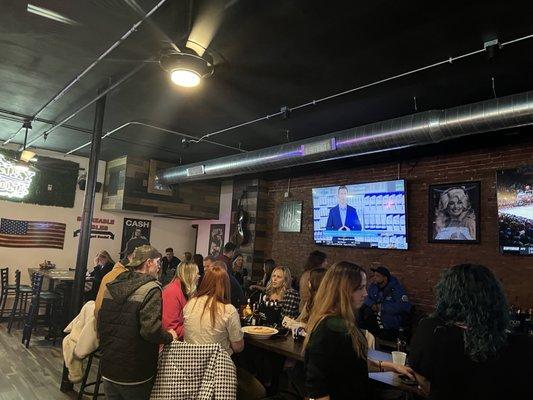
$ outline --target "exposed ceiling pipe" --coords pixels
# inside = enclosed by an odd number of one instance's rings
[[[192,164],[165,169],[158,174],[158,179],[161,184],[169,184],[247,174],[355,156],[435,143],[464,136],[533,124],[533,91],[522,93],[442,110],[434,110],[405,116],[350,129],[233,156],[229,156]]]
[[[117,127],[103,135],[102,139],[106,138],[112,134],[129,126],[134,125],[142,126],[157,130],[164,132],[181,136],[192,140],[197,139],[197,137],[186,134],[176,131],[164,128],[154,125],[144,123],[136,121],[131,121]],[[215,145],[223,147],[240,152],[247,152],[239,148],[208,140],[204,140],[204,142]],[[68,155],[80,150],[90,145],[91,143],[90,141],[82,145],[67,152],[66,155]]]
[[[95,60],[72,80],[51,99],[40,108],[33,116],[32,121],[51,104],[57,101],[66,93],[91,70],[125,40],[134,32],[138,30],[139,26],[144,22],[164,4],[168,0],[161,0],[147,13],[138,21],[125,33]]]
[[[381,79],[368,83],[321,98],[312,100],[302,104],[288,108],[287,111],[290,112],[316,105],[323,102],[339,97],[366,89],[375,86],[412,75],[444,65],[451,64],[456,61],[464,59],[488,51],[485,45],[483,48],[456,56],[447,58],[437,62],[401,73]],[[195,141],[197,142],[203,141],[207,138],[240,128],[251,125],[283,115],[286,112],[282,109],[281,111],[231,126],[209,133],[205,134]],[[533,38],[533,34],[529,34],[500,44],[501,48],[516,43]]]

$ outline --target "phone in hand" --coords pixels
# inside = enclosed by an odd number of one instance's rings
[[[404,384],[412,386],[417,386],[418,384],[418,382],[417,381],[412,379],[408,376],[403,374],[400,374],[399,377],[402,381]]]

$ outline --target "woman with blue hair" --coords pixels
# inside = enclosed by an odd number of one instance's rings
[[[423,391],[432,399],[488,399],[521,398],[523,387],[529,380],[526,366],[532,361],[525,354],[531,354],[530,338],[508,337],[509,313],[508,305],[500,283],[489,269],[481,265],[469,264],[461,264],[446,270],[443,274],[436,288],[436,309],[432,316],[420,322],[412,342],[409,362]]]

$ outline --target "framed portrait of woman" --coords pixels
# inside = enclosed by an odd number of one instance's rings
[[[465,182],[430,185],[429,190],[428,233],[429,242],[460,243],[480,243],[480,191],[481,185],[479,181],[472,181],[470,182]]]

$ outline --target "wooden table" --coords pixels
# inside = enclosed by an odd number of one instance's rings
[[[62,329],[67,326],[70,321],[69,315],[71,294],[75,276],[75,270],[65,269],[59,269],[57,268],[51,269],[29,268],[28,270],[30,277],[36,272],[40,273],[44,278],[48,280],[48,287],[42,290],[54,291],[55,285],[61,283],[65,284],[62,305],[63,310],[62,321]],[[93,277],[86,277],[86,281],[92,281]],[[47,314],[49,311],[47,308]]]
[[[246,334],[245,340],[247,344],[267,350],[280,355],[300,361],[304,360],[303,351],[303,342],[295,342],[290,334],[284,337],[277,337],[269,339],[258,339]],[[421,392],[417,386],[406,385],[395,372],[369,372],[369,378],[389,386],[391,386],[403,391],[410,392],[422,396]],[[368,358],[377,361],[391,361],[392,357],[390,353],[369,349],[368,354]]]
[[[51,283],[56,281],[63,282],[74,282],[75,272],[68,269],[47,269],[33,268],[29,268],[28,271],[30,277],[36,272],[38,272],[50,281]]]

